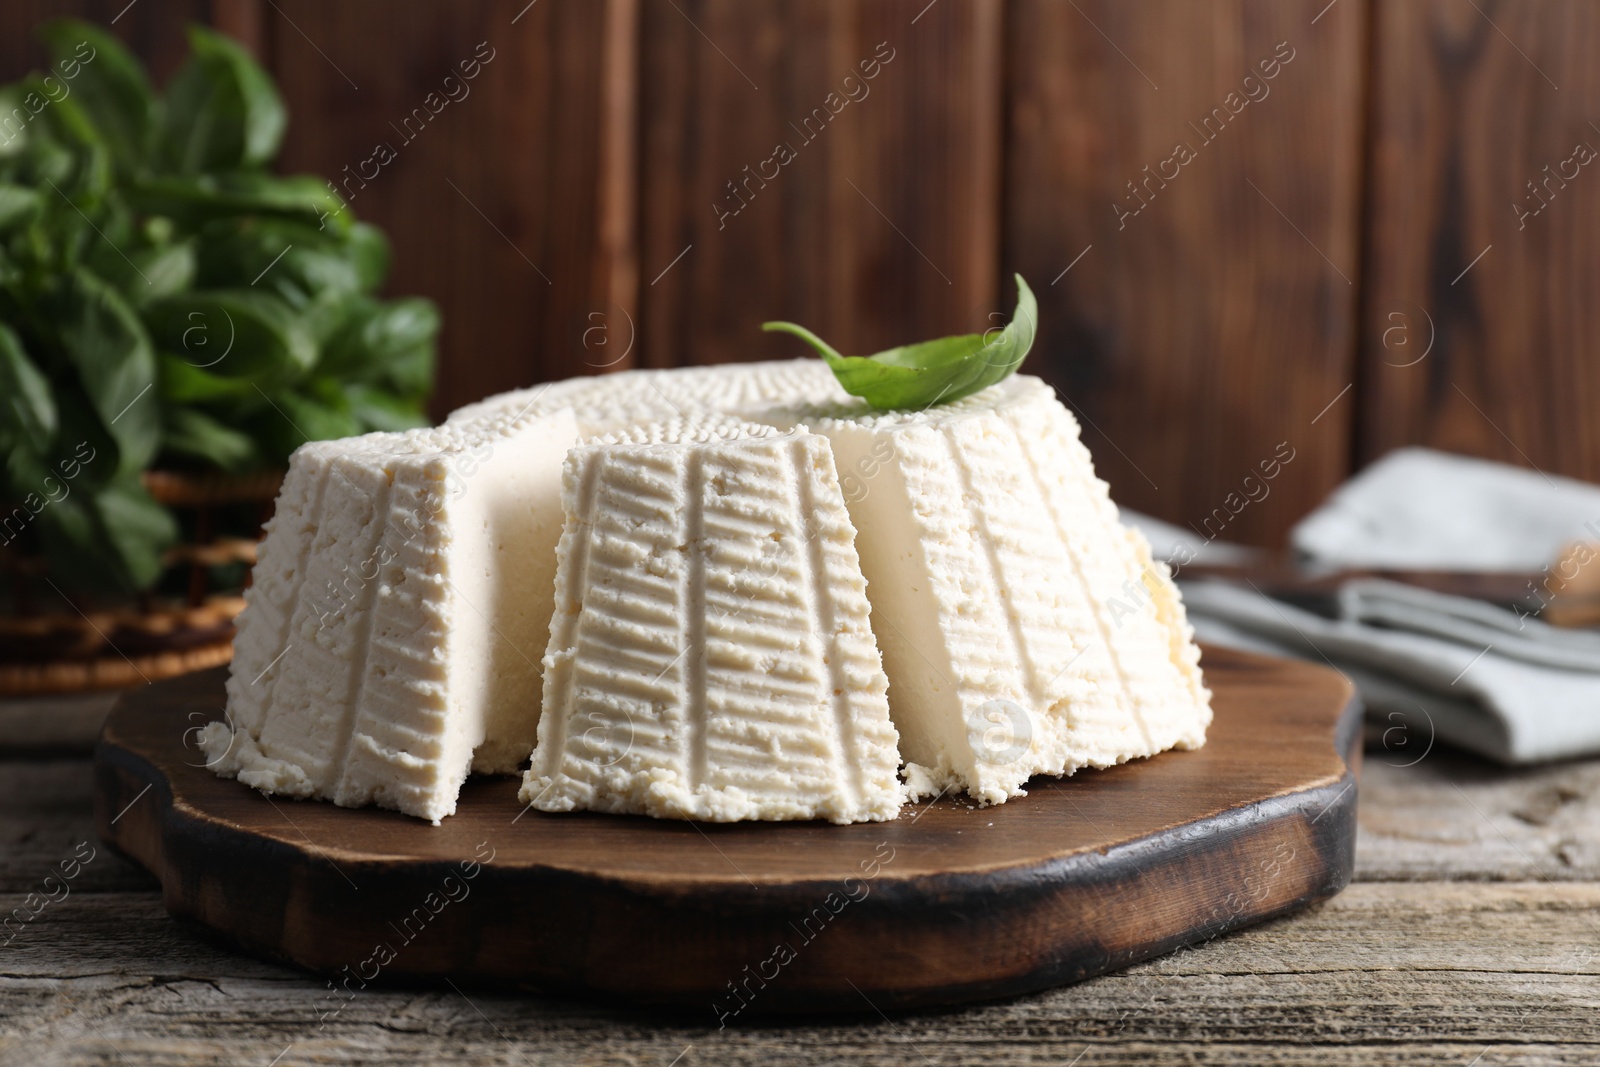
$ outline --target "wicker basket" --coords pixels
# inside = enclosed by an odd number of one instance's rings
[[[173,547],[163,561],[168,568],[188,570],[187,595],[163,600],[147,596],[116,603],[91,603],[55,593],[43,560],[11,554],[0,556],[0,562],[17,576],[21,585],[39,593],[0,617],[0,698],[123,688],[229,662],[236,614],[243,608],[242,589],[211,589],[211,568],[225,564],[254,565],[258,540],[216,535],[216,511],[223,506],[255,505],[261,523],[268,518],[283,475],[278,471],[240,477],[153,470],[143,475],[144,486],[161,505],[194,513],[194,542]]]

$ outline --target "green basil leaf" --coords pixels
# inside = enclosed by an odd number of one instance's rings
[[[52,475],[49,465],[42,459],[40,450],[45,444],[24,440],[12,443],[4,458],[5,492],[0,498],[0,502],[9,505],[22,505],[29,513],[36,514],[47,497],[61,495],[61,488],[57,483],[49,481]],[[19,524],[24,522],[22,516],[15,516]],[[14,536],[16,531],[4,531]]]
[[[214,374],[197,366],[198,356],[190,359],[164,352],[159,355],[160,381],[159,391],[163,400],[171,404],[184,404],[222,399],[260,399],[249,379]],[[222,352],[219,346],[215,354]]]
[[[361,432],[382,431],[401,431],[429,425],[429,421],[420,404],[414,401],[400,398],[381,388],[358,384],[346,384],[342,388],[350,406],[351,413],[361,426]]]
[[[317,359],[316,343],[305,320],[280,299],[266,292],[247,289],[186,293],[153,302],[144,314],[159,349],[180,357],[194,367],[216,375],[248,379],[269,390],[296,380],[310,370]]]
[[[103,242],[93,246],[88,262],[93,271],[117,287],[135,307],[141,307],[157,299],[183,292],[193,284],[196,272],[196,253],[192,242],[182,242],[159,247],[126,246],[115,250]]]
[[[127,587],[131,589],[147,588],[160,576],[162,553],[177,540],[178,526],[172,515],[152,498],[137,479],[127,479],[112,483],[94,495],[95,508],[121,564],[128,576]]]
[[[319,298],[352,296],[362,289],[361,271],[347,243],[306,223],[277,218],[248,218],[214,223],[203,229],[198,283],[205,288],[255,288],[276,294],[296,309],[303,309]]]
[[[0,232],[24,226],[40,214],[41,208],[41,199],[38,190],[19,185],[0,183]]]
[[[156,377],[156,362],[151,342],[137,314],[116,289],[81,267],[60,281],[53,298],[59,341],[90,403],[119,450],[117,470],[127,475],[142,471],[154,455],[160,441],[160,404],[152,392]]]
[[[367,293],[375,292],[387,278],[390,262],[390,246],[386,237],[380,229],[368,223],[354,222],[350,227],[348,237],[348,255],[355,266],[361,283],[361,291]]]
[[[49,383],[30,360],[17,334],[4,323],[0,323],[0,429],[15,440],[29,444],[35,450],[43,450],[54,437],[58,426],[57,412]]]
[[[118,167],[128,172],[143,164],[156,123],[157,103],[141,64],[110,34],[87,21],[64,19],[47,24],[39,33],[48,46],[53,68],[50,76],[62,81],[94,126]]]
[[[89,494],[71,483],[69,496],[47,505],[37,517],[51,572],[64,587],[100,589],[115,588],[129,593],[150,587],[162,573],[162,553],[176,541],[179,528],[171,515],[151,498],[136,478],[127,476]]]
[[[82,386],[75,380],[57,382],[56,401],[60,426],[49,454],[50,461],[79,488],[92,488],[104,486],[117,477],[120,451],[117,442],[108,433]],[[140,403],[150,400],[148,395]]]
[[[165,168],[184,174],[265,166],[276,154],[287,123],[285,107],[269,77],[237,42],[200,26],[191,26],[188,33],[192,55],[167,86],[165,115],[160,138],[160,161]]]
[[[1009,377],[1027,356],[1037,333],[1037,304],[1033,294],[1020,274],[1014,276],[1018,287],[1018,303],[1011,321],[1004,329],[986,334],[961,335],[890,349],[867,357],[844,356],[805,328],[789,322],[764,322],[763,330],[791,333],[811,345],[828,364],[846,392],[865,399],[875,410],[920,409],[961,399]]]
[[[249,435],[226,425],[205,413],[190,407],[179,407],[169,412],[163,442],[165,452],[192,459],[235,473],[247,470],[258,464],[258,458],[255,443]]]
[[[0,86],[0,162],[20,157],[30,147],[29,126],[35,113],[25,104],[26,86],[22,83]]]
[[[328,440],[356,435],[364,431],[351,411],[348,401],[334,388],[318,390],[318,396],[309,396],[297,391],[285,390],[271,394],[269,403],[249,416],[247,428],[260,445],[263,458],[270,463],[283,463],[294,450],[308,441]]]
[[[440,322],[437,308],[425,298],[406,298],[387,302],[365,300],[356,302],[346,323],[327,345],[318,371],[358,382],[387,385],[406,397],[420,397],[431,388],[434,360],[434,344]]]
[[[141,212],[169,217],[196,230],[209,221],[241,215],[268,215],[299,219],[336,235],[347,233],[353,222],[342,201],[322,179],[309,175],[281,176],[246,173],[222,173],[186,177],[176,176],[140,179],[127,190],[130,203]]]

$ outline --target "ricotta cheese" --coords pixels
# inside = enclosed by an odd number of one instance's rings
[[[826,439],[799,429],[787,433],[726,418],[693,417],[601,437],[572,451],[563,469],[565,520],[557,560],[557,605],[544,666],[544,707],[537,748],[520,794],[524,802],[546,812],[581,809],[716,821],[825,818],[838,823],[895,818],[903,802],[896,739],[851,526]]]
[[[1143,536],[1121,525],[1105,484],[1097,478],[1072,416],[1038,378],[1018,375],[959,402],[921,412],[874,413],[857,403],[789,413],[832,442],[870,595],[872,624],[890,681],[889,700],[916,793],[954,786],[992,804],[1023,793],[1022,784],[1034,774],[1061,775],[1203,743],[1211,715],[1191,631],[1165,565],[1154,562]]]
[[[904,799],[958,789],[991,804],[1022,794],[1025,781],[1203,744],[1212,712],[1177,588],[1138,532],[1123,527],[1069,413],[1039,379],[1019,375],[961,401],[921,412],[874,412],[844,394],[824,362],[812,361],[627,372],[524,389],[461,408],[441,428],[308,444],[294,454],[240,620],[228,690],[228,723],[208,726],[201,744],[217,772],[274,794],[389,807],[436,822],[452,812],[467,773],[513,773],[533,753],[519,795],[541,811],[593,810],[706,820],[827,818],[838,823],[895,818]]]
[[[447,423],[573,408],[582,436],[597,436],[652,422],[714,414],[726,414],[757,422],[775,405],[840,403],[849,399],[830,370],[820,359],[800,359],[656,370],[633,370],[544,384],[493,396],[450,413]]]
[[[555,545],[560,533],[560,473],[563,457],[578,437],[571,412],[463,421],[440,428],[309,443],[295,452],[264,540],[238,628],[228,691],[228,722],[208,726],[201,743],[214,770],[265,791],[352,806],[376,804],[437,822],[454,811],[459,788],[469,771],[512,772],[524,761],[535,740],[539,681],[537,655],[547,640],[553,605]]]

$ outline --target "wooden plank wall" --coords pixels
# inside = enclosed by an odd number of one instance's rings
[[[1347,474],[1352,405],[1318,416],[1353,380],[1355,311],[1358,295],[1364,5],[1343,2],[1312,23],[1328,0],[1219,0],[1213,3],[1155,0],[1135,6],[1108,0],[1014,0],[1010,21],[1005,260],[1040,287],[1043,359],[1030,361],[1081,412],[1090,449],[1119,502],[1228,539],[1272,543]]]
[[[927,0],[835,1],[779,6],[738,0],[646,0],[644,11],[642,230],[644,359],[653,366],[809,355],[794,339],[759,332],[764,319],[785,318],[803,322],[846,352],[871,352],[908,340],[982,328],[997,299],[1001,161],[1001,5],[995,0],[927,5]]]
[[[1271,544],[1358,464],[1414,441],[1600,479],[1600,433],[1591,419],[1600,373],[1586,358],[1598,262],[1585,238],[1600,209],[1588,170],[1550,182],[1541,213],[1520,220],[1512,206],[1584,141],[1600,149],[1593,54],[1600,16],[1586,0],[1142,0],[789,0],[504,0],[396,7],[378,0],[23,0],[0,11],[0,78],[39,62],[31,28],[42,16],[72,12],[109,23],[165,76],[182,56],[181,23],[208,20],[245,39],[275,72],[292,111],[284,168],[344,178],[386,141],[397,158],[354,192],[354,210],[388,230],[396,247],[392,292],[429,294],[446,313],[437,413],[491,392],[571,373],[800,355],[792,340],[759,333],[763,318],[792,317],[853,352],[985,325],[1014,301],[1011,271],[1023,271],[1041,298],[1042,332],[1028,369],[1049,379],[1079,413],[1098,463],[1120,502],[1225,538]],[[459,63],[492,52],[465,98],[405,125]]]
[[[1431,1],[1379,4],[1374,29],[1374,92],[1368,257],[1369,289],[1364,317],[1359,459],[1366,461],[1400,445],[1417,442],[1593,480],[1600,480],[1600,230],[1600,71],[1594,59],[1600,39],[1600,7],[1582,0],[1546,0],[1540,3]]]

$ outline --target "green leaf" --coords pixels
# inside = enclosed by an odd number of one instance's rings
[[[103,244],[94,247],[88,262],[95,273],[115,285],[137,308],[160,298],[183,292],[193,284],[196,272],[196,251],[191,241],[158,247],[128,247],[120,251]]]
[[[128,189],[129,202],[137,209],[148,214],[167,216],[194,229],[210,221],[241,215],[268,215],[299,219],[337,235],[347,232],[353,223],[341,200],[322,179],[310,175],[280,176],[248,173],[227,173],[140,179]]]
[[[159,355],[160,375],[160,392],[163,400],[170,403],[181,404],[222,399],[259,398],[249,379],[216,375],[182,357],[163,352]]]
[[[162,552],[177,539],[178,528],[173,516],[150,496],[137,479],[126,479],[107,486],[94,496],[96,511],[122,564],[129,576],[128,586],[133,589],[145,588],[160,575]]]
[[[118,167],[127,172],[137,168],[144,160],[156,122],[157,104],[142,66],[113,36],[89,22],[65,18],[48,24],[39,31],[48,46],[53,65],[53,73],[70,87],[72,96],[95,127]]]
[[[268,293],[248,289],[186,293],[154,302],[144,313],[157,346],[186,360],[191,366],[218,375],[252,380],[266,390],[294,381],[310,370],[316,361],[317,348],[306,321],[280,299]]]
[[[41,198],[37,190],[19,185],[0,183],[0,233],[21,226],[33,220],[41,212]]]
[[[15,439],[28,444],[36,451],[42,451],[54,437],[58,426],[57,412],[48,381],[33,365],[16,333],[4,323],[0,323],[0,428]]]
[[[56,400],[60,425],[49,457],[56,467],[71,478],[75,487],[101,487],[117,478],[117,463],[120,452],[116,441],[110,436],[81,385],[76,380],[57,383]]]
[[[326,346],[318,371],[360,382],[386,384],[404,396],[421,396],[431,388],[435,342],[440,322],[436,306],[422,298],[408,298],[381,303],[369,300],[357,302],[343,329]]]
[[[890,349],[867,357],[844,356],[805,328],[789,322],[764,322],[763,330],[791,333],[812,346],[830,366],[846,392],[863,398],[878,410],[920,409],[961,399],[1011,376],[1027,355],[1036,337],[1037,307],[1033,293],[1020,275],[1014,275],[1018,288],[1018,304],[1010,323],[1003,330],[951,337]]]
[[[362,432],[379,431],[401,431],[428,425],[429,420],[419,404],[413,401],[401,399],[384,389],[358,384],[343,385],[343,391],[349,403],[351,414],[361,424]]]
[[[112,189],[115,169],[112,152],[75,96],[62,96],[52,102],[35,120],[34,125],[70,152],[74,165],[67,182],[74,201],[92,212]],[[34,78],[32,84],[42,92],[51,78]]]
[[[0,162],[22,155],[30,147],[29,126],[34,115],[24,102],[27,88],[24,84],[19,83],[0,87]]]
[[[178,528],[173,517],[150,497],[137,479],[128,476],[89,494],[74,485],[70,495],[45,507],[37,516],[51,573],[69,587],[103,589],[108,587],[130,592],[148,588],[160,576],[162,552],[177,540]]]
[[[286,126],[286,110],[270,78],[238,43],[202,27],[190,26],[191,59],[177,72],[166,91],[166,114],[161,133],[160,158],[165,168],[187,174],[265,165],[275,156]]]
[[[388,240],[380,229],[368,223],[356,222],[351,225],[348,237],[349,255],[357,270],[363,292],[370,293],[381,287],[388,274],[390,259],[390,248]]]
[[[298,310],[318,299],[351,297],[362,289],[361,271],[349,243],[305,223],[278,218],[248,218],[241,221],[215,222],[203,231],[199,271],[200,284],[206,288],[255,288],[276,294]]]
[[[165,451],[213,465],[226,471],[238,473],[257,465],[257,453],[255,443],[249,435],[226,425],[195,408],[179,407],[170,412],[162,445]]]
[[[263,457],[267,462],[283,463],[294,450],[307,441],[335,439],[359,434],[364,430],[350,410],[348,402],[336,388],[319,390],[318,396],[308,396],[296,391],[284,391],[272,394],[268,405],[251,416],[248,428],[260,443]]]
[[[79,269],[61,280],[53,299],[61,345],[99,419],[118,446],[118,472],[132,474],[143,470],[155,453],[160,441],[160,406],[152,391],[157,377],[154,350],[137,314],[114,288],[86,270]]]

